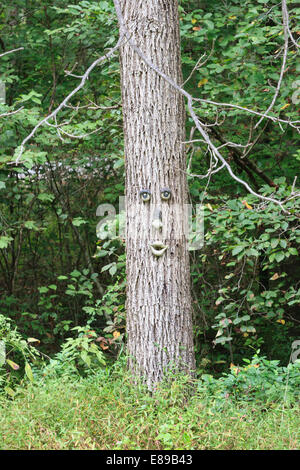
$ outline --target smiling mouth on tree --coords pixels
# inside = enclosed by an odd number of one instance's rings
[[[150,244],[151,250],[154,255],[158,257],[162,256],[165,251],[167,250],[168,246],[163,244],[163,243],[159,241],[156,241]]]

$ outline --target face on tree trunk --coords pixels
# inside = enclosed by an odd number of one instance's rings
[[[121,73],[125,152],[126,186],[126,227],[127,299],[126,303],[127,319],[127,347],[131,369],[144,377],[150,389],[164,377],[166,372],[174,367],[190,372],[194,367],[189,261],[187,241],[187,199],[186,164],[184,147],[185,133],[185,112],[183,99],[177,91],[173,88],[143,61],[126,41],[121,48]],[[123,0],[121,4],[125,24],[138,47],[165,73],[178,83],[182,83],[178,10],[178,4],[176,0],[158,1]]]
[[[187,224],[186,208],[182,200],[180,204],[176,199],[176,188],[170,189],[171,184],[167,187],[149,183],[148,188],[144,188],[137,191],[135,196],[136,202],[129,205],[127,217],[130,221],[128,225],[127,239],[128,241],[132,238],[131,242],[138,246],[146,248],[145,255],[151,257],[151,253],[158,263],[158,258],[170,255],[174,256],[177,247],[181,244],[186,244]]]
[[[141,165],[148,172],[132,173],[130,164],[127,169],[134,184],[128,186],[126,203],[127,223],[126,245],[127,249],[127,319],[128,349],[132,368],[145,376],[150,388],[164,376],[167,371],[175,367],[189,372],[193,365],[193,350],[191,310],[189,260],[187,240],[187,221],[186,188],[184,172],[176,170],[176,166],[170,167],[173,152],[164,154],[166,172],[159,173],[155,165],[147,164],[147,157]]]

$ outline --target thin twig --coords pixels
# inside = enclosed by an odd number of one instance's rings
[[[283,76],[285,72],[287,57],[288,49],[288,42],[289,38],[287,20],[287,10],[285,10],[286,5],[285,4],[285,0],[282,0],[282,15],[283,19],[284,41],[284,46],[282,64],[281,68],[280,75],[276,88],[273,98],[268,108],[265,113],[266,115],[271,111],[274,106],[280,91],[281,86],[283,78]],[[263,117],[260,118],[260,119],[254,127],[254,129],[256,129],[262,121]]]
[[[17,113],[23,109],[24,109],[24,106],[21,107],[17,109],[17,110],[1,114],[0,113],[0,118],[8,116],[10,116]]]
[[[299,48],[300,47],[298,43],[295,40],[293,36],[289,27],[289,16],[286,0],[282,0],[282,10],[285,17],[285,27],[288,34],[295,47]]]
[[[24,50],[24,47],[19,47],[21,48],[18,48],[8,51],[5,52],[0,54],[0,58],[8,54],[10,54],[20,50]]]

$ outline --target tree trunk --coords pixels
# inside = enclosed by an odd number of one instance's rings
[[[187,192],[185,151],[182,143],[185,139],[185,110],[183,100],[179,93],[145,64],[126,41],[120,50],[122,99],[124,123],[126,173],[126,210],[127,214],[126,231],[127,273],[127,325],[129,364],[134,373],[143,376],[150,390],[170,370],[180,370],[191,373],[195,366],[193,342],[189,260],[187,241]],[[125,25],[131,34],[131,38],[147,57],[160,69],[178,83],[182,83],[178,7],[177,0],[121,0],[121,4]]]

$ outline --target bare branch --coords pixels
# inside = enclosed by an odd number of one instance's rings
[[[60,127],[58,126],[60,132],[62,133],[68,137],[75,139],[82,139],[88,136],[96,133],[100,131],[103,128],[98,128],[92,131],[85,134],[79,135],[77,135],[71,134],[64,130]]]
[[[215,166],[211,166],[211,167],[205,175],[202,175],[194,174],[186,172],[187,175],[188,173],[188,176],[195,177],[201,179],[205,179],[210,177],[211,175],[216,173],[223,169],[225,165],[223,163],[221,166],[213,170],[213,167]]]
[[[90,102],[91,104],[79,106],[79,105],[74,106],[69,104],[66,104],[65,107],[68,108],[78,111],[80,109],[87,109],[94,110],[98,109],[108,111],[108,110],[119,109],[121,105],[120,104],[108,106],[97,105],[97,104],[91,101]]]
[[[191,78],[194,73],[194,72],[207,63],[214,51],[215,40],[214,38],[211,50],[209,54],[206,59],[202,62],[201,61],[206,55],[206,53],[201,56],[198,60],[196,64],[190,74],[187,78],[181,85],[183,88],[186,84]]]
[[[0,54],[0,58],[8,54],[10,54],[20,50],[24,50],[24,47],[19,47],[21,48],[18,48],[8,51],[5,52]]]
[[[276,101],[279,94],[283,78],[283,76],[285,72],[287,57],[288,49],[288,42],[289,38],[287,20],[287,15],[286,17],[287,11],[285,1],[286,0],[282,0],[282,14],[283,18],[284,40],[284,44],[282,64],[281,68],[280,75],[276,88],[273,98],[268,108],[264,114],[268,114],[272,109],[275,104]],[[262,121],[263,117],[262,116],[255,126],[254,129],[256,129]]]
[[[282,8],[284,20],[284,27],[286,30],[288,35],[295,46],[295,47],[299,48],[300,47],[298,43],[295,40],[293,36],[289,27],[289,16],[286,0],[282,0]]]
[[[292,125],[295,124],[300,123],[300,120],[295,121],[291,121],[285,120],[272,116],[269,115],[265,113],[261,113],[248,108],[237,105],[230,103],[217,102],[210,100],[198,98],[193,98],[193,101],[205,102],[206,103],[226,108],[226,107],[238,109],[261,117],[263,118],[267,118],[272,121],[275,122]],[[295,127],[297,126],[293,126],[291,127]]]
[[[23,106],[18,109],[14,111],[9,112],[1,114],[0,113],[0,118],[8,116],[10,116],[17,113],[23,109],[25,108]]]
[[[227,142],[218,147],[219,148],[221,148],[226,146],[242,148],[247,147],[252,144],[250,143],[252,142],[242,145],[243,144],[239,144],[232,142]],[[197,142],[207,143],[202,139],[193,139],[195,140],[191,140],[182,142],[184,144],[199,143]]]

